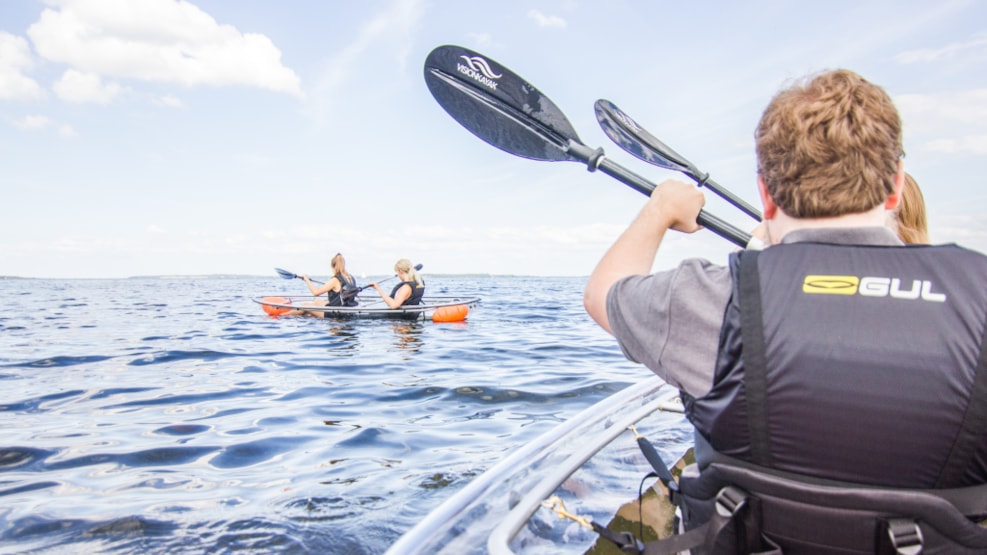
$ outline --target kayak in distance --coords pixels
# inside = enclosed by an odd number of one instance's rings
[[[365,319],[430,320],[434,322],[458,322],[466,320],[470,311],[481,299],[477,297],[453,296],[436,296],[424,297],[419,305],[407,305],[391,309],[377,296],[357,296],[358,306],[305,306],[318,298],[311,296],[269,296],[253,298],[254,302],[258,303],[268,315],[278,317],[294,309],[303,309],[309,312],[320,313],[327,318],[350,319],[356,318]]]

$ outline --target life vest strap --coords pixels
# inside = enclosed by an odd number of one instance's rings
[[[761,534],[760,527],[760,508],[758,500],[739,488],[731,485],[720,490],[716,498],[716,507],[712,517],[705,523],[686,532],[660,540],[649,542],[644,545],[643,555],[673,555],[687,550],[696,555],[718,553],[740,553],[756,555],[781,555],[782,551],[779,547]],[[732,527],[733,534],[728,533]]]
[[[744,386],[747,398],[748,426],[752,461],[767,468],[772,466],[772,450],[768,430],[767,359],[765,346],[759,271],[757,262],[759,251],[744,252],[740,260],[739,295],[740,303],[741,330],[744,346]]]
[[[914,519],[896,518],[892,519],[882,520],[877,551],[878,555],[917,555],[921,553],[923,548],[923,537],[921,529]]]

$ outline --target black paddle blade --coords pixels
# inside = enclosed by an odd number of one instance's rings
[[[296,278],[301,279],[301,276],[280,268],[274,268],[280,276],[285,279],[294,279]],[[315,280],[309,280],[314,283],[321,284],[322,282]]]
[[[545,161],[565,161],[576,160],[568,154],[569,141],[580,142],[576,132],[561,110],[537,89],[502,65],[480,54],[460,46],[446,45],[435,48],[427,57],[424,66],[424,77],[431,94],[449,115],[477,137],[502,150],[521,157]]]
[[[630,154],[644,161],[663,168],[691,174],[696,173],[695,167],[684,158],[640,126],[636,122],[608,100],[600,99],[594,105],[595,113],[598,121],[605,134],[615,143]]]
[[[296,274],[280,268],[275,268],[276,272],[284,279],[294,279],[298,277]]]

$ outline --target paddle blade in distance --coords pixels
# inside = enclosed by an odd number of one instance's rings
[[[567,154],[570,139],[579,142],[576,132],[561,110],[538,90],[508,69],[483,55],[459,46],[447,45],[435,48],[427,57],[424,66],[424,77],[430,92],[443,109],[465,128],[484,141],[504,151],[525,158],[546,161],[562,161],[575,160]]]
[[[296,275],[296,274],[280,268],[275,268],[276,271],[282,278],[287,279],[293,279],[299,276]]]
[[[599,99],[594,106],[597,120],[605,133],[611,140],[627,152],[644,161],[663,168],[686,173],[691,175],[696,172],[692,164],[665,144],[639,125],[609,100]]]

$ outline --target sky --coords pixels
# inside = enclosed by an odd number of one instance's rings
[[[638,161],[608,140],[594,118],[593,103],[605,97],[732,192],[757,205],[753,131],[765,105],[776,92],[802,75],[845,67],[886,88],[903,115],[907,169],[924,189],[933,242],[955,242],[987,253],[987,83],[987,3],[975,0],[673,2],[564,0],[476,2],[446,0],[294,1],[256,0],[3,0],[0,4],[0,276],[51,278],[117,278],[148,275],[274,274],[274,267],[325,277],[331,256],[341,251],[356,275],[387,275],[399,257],[423,264],[423,273],[585,276],[644,204],[645,196],[578,163],[535,161],[512,156],[474,137],[446,114],[430,95],[423,79],[423,60],[437,45],[459,44],[497,61],[533,84],[565,113],[584,143],[655,183],[682,175]],[[655,266],[660,270],[694,255],[722,263],[734,246],[709,231],[668,236]],[[706,210],[748,230],[753,222],[708,192]]]

